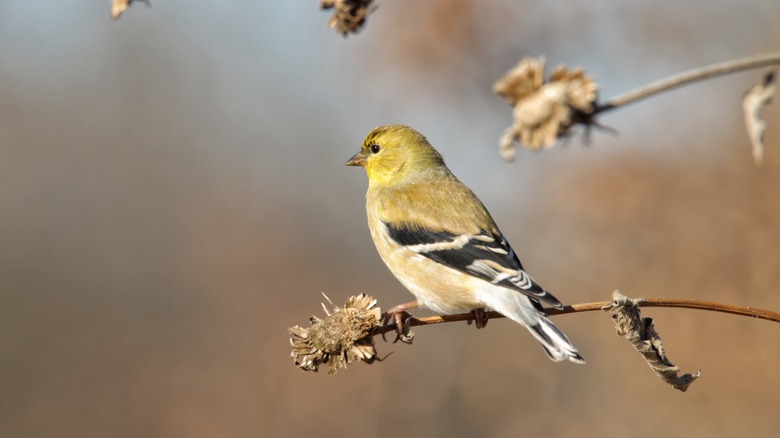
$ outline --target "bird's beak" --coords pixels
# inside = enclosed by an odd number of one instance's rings
[[[348,166],[363,166],[363,168],[366,164],[366,156],[362,150],[361,150],[346,162],[347,167]]]

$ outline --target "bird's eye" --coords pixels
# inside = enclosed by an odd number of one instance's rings
[[[370,146],[370,150],[372,154],[377,154],[380,150],[381,149],[379,145],[375,144],[373,144]]]

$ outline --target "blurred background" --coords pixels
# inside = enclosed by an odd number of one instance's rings
[[[116,23],[109,20],[109,1],[10,1],[0,2],[0,429],[6,437],[493,436],[774,436],[780,424],[780,325],[742,317],[678,309],[645,309],[655,320],[671,360],[687,373],[701,369],[704,376],[683,394],[661,383],[627,342],[616,337],[609,315],[595,312],[554,318],[588,360],[587,366],[551,363],[525,329],[504,320],[492,321],[484,331],[458,323],[417,329],[414,346],[378,342],[379,355],[394,353],[383,363],[351,365],[336,376],[303,372],[292,365],[287,328],[322,313],[323,291],[337,304],[359,291],[373,294],[383,309],[412,299],[381,263],[365,225],[364,194],[368,183],[361,169],[343,167],[370,128],[391,122],[417,127],[443,153],[451,169],[482,198],[534,277],[567,304],[607,300],[615,288],[630,296],[705,299],[780,311],[780,105],[766,107],[765,165],[754,167],[741,113],[741,96],[766,70],[756,70],[698,84],[602,115],[599,121],[620,133],[595,132],[590,147],[576,138],[543,153],[520,151],[514,163],[500,161],[496,142],[511,120],[511,109],[489,87],[523,56],[546,55],[549,65],[582,65],[599,84],[602,100],[683,70],[780,48],[780,4],[776,0],[675,2],[443,0],[420,2],[381,0],[362,33],[344,39],[325,27],[330,14],[319,10],[318,1],[154,1],[152,8],[134,4]]]

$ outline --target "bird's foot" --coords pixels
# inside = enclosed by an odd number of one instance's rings
[[[383,326],[385,327],[393,325],[396,333],[396,338],[393,343],[400,341],[404,343],[411,344],[414,338],[414,334],[410,329],[410,324],[412,317],[406,310],[417,306],[417,302],[416,301],[396,306],[386,312],[382,316]],[[386,331],[382,331],[382,338],[386,341],[385,335]]]
[[[467,321],[467,324],[470,325],[474,323],[477,329],[481,329],[486,327],[489,318],[487,309],[477,308],[479,309],[474,309],[470,312],[471,316]]]

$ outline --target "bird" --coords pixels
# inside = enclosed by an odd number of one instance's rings
[[[387,125],[374,128],[363,140],[360,150],[346,162],[346,166],[362,166],[368,177],[366,209],[370,233],[381,258],[398,281],[416,297],[415,301],[397,306],[386,313],[387,321],[394,318],[400,336],[402,320],[399,316],[415,306],[443,315],[471,312],[478,328],[484,327],[487,322],[487,311],[493,310],[527,328],[553,361],[585,362],[568,337],[549,320],[541,304],[558,309],[563,307],[560,301],[534,281],[525,271],[518,257],[479,198],[448,169],[442,156],[421,133],[406,125]]]

